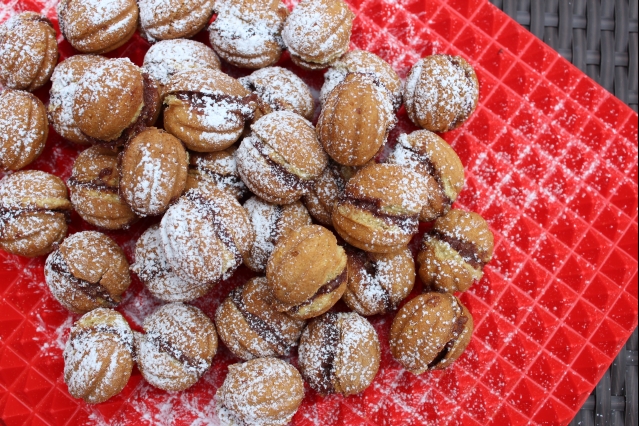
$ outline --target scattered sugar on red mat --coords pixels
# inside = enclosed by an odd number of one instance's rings
[[[481,425],[568,424],[637,324],[637,115],[508,17],[483,0],[349,0],[356,15],[351,46],[372,51],[391,63],[403,78],[416,59],[435,52],[464,55],[476,68],[481,84],[480,108],[461,129],[444,135],[459,154],[467,170],[467,182],[457,206],[479,212],[488,220],[496,236],[496,254],[482,281],[461,297],[476,320],[476,332],[467,351],[450,370],[414,376],[402,370],[390,355],[387,340],[392,315],[371,318],[383,344],[383,363],[374,384],[359,396],[322,398],[308,388],[304,402],[294,419],[293,425]],[[227,371],[227,365],[237,361],[222,347],[209,371],[197,385],[183,393],[169,394],[148,386],[136,369],[123,393],[104,404],[89,406],[70,397],[63,380],[62,350],[68,330],[74,319],[50,295],[41,270],[45,259],[28,260],[0,253],[0,417],[7,425],[148,424],[197,425],[216,424],[212,400]],[[33,167],[68,179],[78,149],[51,133],[46,150]],[[138,330],[142,319],[158,305],[136,279],[119,309]],[[19,10],[43,11],[55,21],[55,0],[0,0],[0,22]],[[250,274],[242,268],[229,282],[222,283],[195,304],[211,316],[222,298]],[[143,221],[127,232],[109,232],[131,257],[136,239],[151,222]],[[136,35],[132,41],[109,56],[129,56],[139,65],[149,45]],[[414,130],[402,109],[397,127],[388,141],[392,144],[399,133]],[[322,85],[322,73],[303,73],[304,79],[316,90]],[[74,213],[70,232],[90,229]],[[62,59],[74,53],[64,40],[60,45]],[[48,97],[49,85],[36,93],[45,101]],[[282,65],[294,68],[286,57]]]

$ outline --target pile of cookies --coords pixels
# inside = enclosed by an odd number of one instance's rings
[[[479,280],[493,253],[493,235],[480,215],[451,208],[464,185],[464,168],[455,151],[437,134],[460,127],[477,106],[479,85],[474,70],[463,58],[444,55],[429,56],[414,64],[404,84],[389,64],[368,51],[348,51],[353,15],[343,0],[304,0],[290,12],[279,0],[125,0],[73,2],[62,0],[57,10],[62,34],[80,53],[56,65],[58,54],[54,27],[46,18],[31,12],[18,15],[0,27],[0,165],[15,172],[0,180],[0,247],[7,252],[30,257],[46,255],[45,277],[52,294],[69,311],[83,315],[71,330],[64,354],[65,378],[70,394],[89,403],[100,403],[119,393],[127,383],[135,362],[149,384],[168,391],[187,390],[210,368],[219,340],[244,363],[232,365],[217,398],[219,418],[230,424],[285,425],[304,399],[304,380],[319,394],[357,395],[372,383],[380,365],[380,341],[366,317],[396,311],[411,292],[418,274],[426,291],[403,305],[394,318],[390,334],[391,355],[407,370],[415,374],[447,367],[464,352],[473,331],[473,317],[455,295]],[[63,138],[88,147],[77,157],[68,181],[38,170],[19,171],[38,158],[47,140],[49,123]],[[167,303],[145,319],[142,334],[134,331],[116,310],[131,282],[130,271],[135,273],[154,297]],[[66,236],[70,210],[97,229],[124,230],[141,217],[159,217],[138,239],[132,266],[114,240],[95,230]],[[233,274],[242,263],[259,275],[231,291],[211,319],[190,303]],[[286,49],[293,63],[306,70],[327,70],[320,96],[321,112],[314,127],[315,100],[309,87],[291,71],[275,66]],[[152,44],[141,68],[129,61],[98,56],[126,44],[136,30]],[[402,104],[412,122],[423,129],[400,136],[387,159],[377,163]],[[416,262],[408,246],[422,222],[434,222],[424,237]],[[220,71],[222,62],[256,71],[238,80]],[[52,80],[48,106],[29,93]],[[208,29],[212,48],[187,38],[202,30],[217,15]],[[298,347],[298,369],[279,359]],[[332,310],[340,299],[352,312]]]

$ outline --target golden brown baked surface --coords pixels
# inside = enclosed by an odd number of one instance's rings
[[[55,30],[51,22],[44,16],[31,12],[25,12],[12,17],[0,25],[0,85],[10,89],[33,91],[47,83],[58,60],[59,56]]]
[[[181,38],[188,38],[194,35],[204,28],[213,14],[215,0],[138,0],[140,15],[140,34],[152,43],[161,40]]]

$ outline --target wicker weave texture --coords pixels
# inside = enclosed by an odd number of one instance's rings
[[[636,111],[638,102],[638,0],[491,0],[491,2],[556,50],[568,60]]]

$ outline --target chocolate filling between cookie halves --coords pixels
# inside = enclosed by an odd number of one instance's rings
[[[411,153],[417,161],[419,161],[426,169],[429,175],[433,177],[437,183],[440,191],[440,195],[444,201],[444,205],[448,208],[452,207],[453,201],[446,193],[440,170],[436,167],[431,158],[427,156],[420,153],[411,147],[403,145],[401,146]]]
[[[274,174],[288,186],[289,186],[296,190],[308,190],[312,189],[314,182],[312,181],[307,181],[290,172],[283,166],[272,159],[266,152],[266,144],[255,135],[251,140],[255,148],[260,155],[270,167]]]
[[[448,244],[456,251],[457,251],[462,258],[475,269],[481,269],[486,263],[480,257],[479,251],[476,245],[471,242],[463,241],[460,239],[446,234],[436,229],[432,229],[428,234]]]
[[[191,357],[186,354],[176,345],[172,343],[158,333],[152,332],[145,334],[145,338],[152,342],[158,350],[169,355],[184,365],[189,372],[198,376],[206,371],[209,366],[205,359]]]
[[[112,297],[108,290],[98,282],[94,283],[75,277],[71,272],[67,263],[58,249],[52,255],[51,269],[55,272],[59,274],[70,283],[78,290],[85,294],[89,298],[95,302],[107,307],[112,308],[117,306],[120,303]],[[103,302],[99,302],[101,298]]]
[[[390,225],[398,227],[404,232],[408,234],[413,234],[417,233],[419,224],[417,219],[418,215],[393,215],[382,212],[382,200],[370,197],[356,198],[345,193],[341,198],[343,203],[348,203],[356,207],[366,211]]]
[[[129,350],[131,354],[134,359],[136,358],[136,354],[135,347],[133,343],[133,339],[125,339],[118,328],[109,325],[103,324],[98,324],[86,328],[82,328],[71,333],[70,339],[81,339],[83,336],[92,332],[105,333],[113,335],[117,338],[118,342],[125,346]]]
[[[315,385],[314,389],[321,394],[330,394],[335,392],[333,381],[335,356],[336,356],[340,335],[338,324],[339,318],[337,314],[333,313],[327,313],[320,325],[324,330],[322,341],[317,346],[320,352],[319,356],[320,366],[320,375],[315,378],[318,380],[313,380]]]
[[[272,327],[266,322],[256,315],[249,312],[242,297],[242,288],[238,287],[229,294],[231,300],[247,322],[250,328],[271,345],[275,346],[275,349],[278,355],[285,355],[287,352],[288,346],[285,340],[280,335],[275,328]]]
[[[219,93],[212,94],[196,91],[177,91],[169,93],[179,100],[190,105],[194,112],[199,115],[206,115],[205,109],[209,102],[218,103],[227,103],[231,113],[235,114],[242,118],[244,121],[253,119],[255,109],[258,103],[258,95],[252,94],[245,96],[235,96]]]
[[[338,288],[347,281],[348,277],[348,269],[346,266],[341,273],[336,277],[325,284],[319,288],[315,294],[306,301],[290,309],[289,312],[294,314],[304,307],[311,305],[317,298],[323,295],[330,293]]]
[[[368,286],[377,285],[382,290],[381,295],[381,300],[386,311],[394,310],[394,308],[389,291],[380,284],[376,279],[378,273],[377,264],[374,260],[370,259],[367,253],[359,250],[347,249],[347,253],[353,260],[358,270],[363,271],[363,274],[367,277],[366,284]]]
[[[466,323],[468,322],[468,318],[465,316],[461,316],[456,319],[455,323],[455,327],[452,332],[453,337],[443,348],[433,360],[428,364],[427,368],[430,370],[436,367],[441,363],[446,360],[446,358],[457,342],[457,341],[462,334],[465,328]]]

